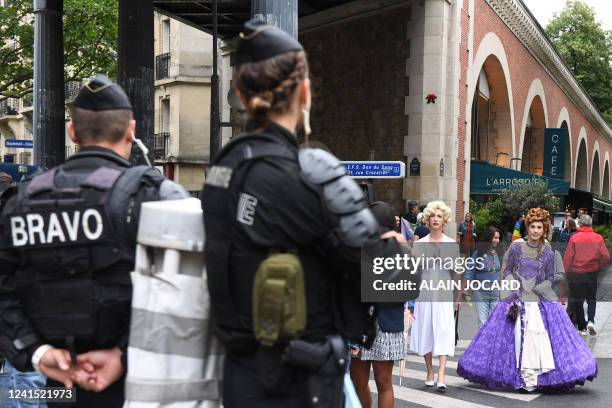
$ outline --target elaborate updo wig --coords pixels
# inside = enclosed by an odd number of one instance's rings
[[[443,218],[444,222],[448,222],[451,218],[452,212],[451,208],[442,201],[437,199],[436,201],[432,201],[428,203],[426,207],[423,211],[423,216],[425,224],[429,224],[429,220],[430,216],[434,214],[436,210],[441,210],[443,214]]]
[[[549,233],[551,226],[550,219],[550,215],[548,211],[542,208],[533,208],[529,210],[527,215],[525,219],[525,224],[528,229],[529,225],[534,222],[543,222],[543,233],[539,240],[542,242],[545,240]]]
[[[237,66],[234,73],[235,86],[245,100],[248,113],[251,118],[262,122],[266,121],[270,113],[285,113],[291,105],[291,99],[299,84],[308,77],[308,65],[305,51],[297,51],[283,54],[262,61],[245,63]]]

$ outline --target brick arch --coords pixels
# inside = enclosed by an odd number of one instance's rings
[[[523,156],[524,150],[525,131],[527,126],[528,117],[532,108],[541,104],[541,106],[543,117],[543,126],[548,128],[548,117],[547,106],[544,88],[542,81],[538,78],[536,78],[531,82],[524,106],[521,125],[520,136],[519,149],[521,161],[521,167],[524,167],[525,159]],[[542,136],[542,143],[543,141],[543,134]]]
[[[560,111],[557,121],[556,128],[562,128],[564,123],[566,128],[568,132],[568,142],[566,150],[565,166],[564,179],[571,183],[572,179],[572,172],[574,165],[574,160],[575,156],[573,150],[573,146],[570,117],[567,109],[564,105]]]
[[[589,191],[601,196],[601,183],[602,179],[601,174],[600,151],[599,142],[595,141],[593,149],[591,156],[591,169],[588,174],[590,175],[589,182]]]
[[[483,38],[478,46],[470,71],[468,80],[467,101],[467,117],[470,117],[470,111],[474,100],[474,96],[480,73],[487,60],[491,61],[491,56],[495,57],[501,68],[505,82],[506,89],[509,108],[510,124],[510,132],[512,144],[512,157],[516,157],[515,132],[514,109],[513,95],[511,78],[507,55],[501,40],[494,32],[488,32]]]
[[[580,130],[576,146],[576,162],[574,169],[572,180],[572,187],[588,191],[589,186],[588,183],[589,179],[588,170],[588,155],[587,151],[588,147],[588,137],[584,125]],[[582,146],[584,146],[584,150],[581,151]]]

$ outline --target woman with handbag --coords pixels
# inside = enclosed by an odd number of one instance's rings
[[[473,340],[459,362],[457,373],[471,382],[479,383],[491,388],[511,388],[532,391],[536,389],[568,389],[595,378],[597,374],[597,362],[574,328],[563,307],[559,302],[552,286],[555,278],[555,254],[545,238],[550,228],[549,212],[540,208],[530,209],[526,218],[527,238],[514,241],[505,255],[502,270],[502,278],[517,280],[521,288],[505,298],[502,290],[502,299]]]

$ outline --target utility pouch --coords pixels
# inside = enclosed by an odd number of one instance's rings
[[[271,254],[261,263],[256,273],[253,290],[253,325],[254,335],[261,345],[271,347],[279,342],[298,337],[305,329],[307,320],[303,270],[300,260],[296,255],[288,253]]]

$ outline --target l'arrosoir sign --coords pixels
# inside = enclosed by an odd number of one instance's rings
[[[514,170],[480,161],[471,161],[470,180],[470,192],[473,194],[496,194],[508,189],[532,183],[547,183],[549,191],[556,194],[567,194],[569,189],[569,183],[565,181],[553,178],[534,175],[533,174]]]
[[[536,178],[515,178],[493,177],[485,177],[485,181],[484,185],[492,189],[492,191],[497,190],[495,189],[504,190],[510,187],[516,187],[532,183],[536,184],[539,183],[544,183],[544,181]]]

